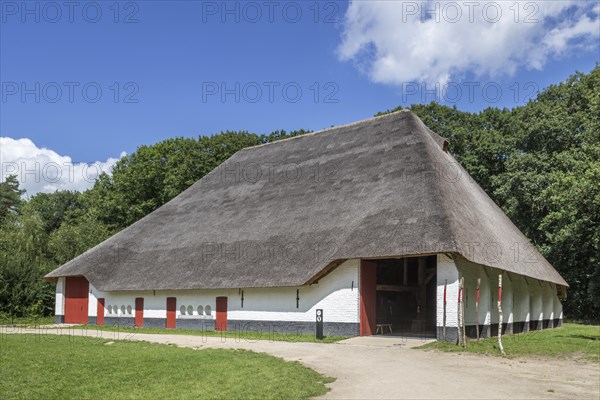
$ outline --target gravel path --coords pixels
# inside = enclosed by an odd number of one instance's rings
[[[522,399],[600,399],[600,366],[595,364],[553,359],[522,359],[512,360],[495,357],[416,350],[411,348],[424,343],[419,340],[390,337],[353,338],[334,344],[301,343],[237,340],[227,338],[160,334],[129,334],[91,330],[55,329],[34,330],[28,329],[0,328],[1,333],[66,334],[99,337],[116,340],[137,340],[196,348],[241,348],[266,353],[289,360],[297,360],[319,372],[337,378],[330,386],[331,390],[324,399],[495,399],[499,398]]]

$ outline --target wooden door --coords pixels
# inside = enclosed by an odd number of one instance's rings
[[[371,261],[361,260],[360,271],[360,285],[359,289],[360,297],[360,336],[367,336],[375,334],[376,322],[376,301],[377,267],[376,263]]]
[[[168,297],[167,300],[167,311],[166,328],[169,329],[175,329],[176,327],[176,298],[174,297]]]
[[[101,326],[105,325],[104,324],[105,306],[105,299],[103,298],[98,298],[97,303],[97,312],[96,325]]]
[[[227,331],[227,297],[216,297],[216,322],[215,329],[218,331]]]
[[[65,298],[65,323],[80,324],[88,324],[88,297],[89,283],[85,277],[66,277]]]
[[[144,309],[144,299],[142,298],[136,298],[135,301],[135,321],[134,326],[139,328],[143,327],[144,323],[143,319]]]

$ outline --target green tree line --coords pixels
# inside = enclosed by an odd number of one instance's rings
[[[564,302],[566,318],[600,319],[600,66],[588,74],[576,73],[560,84],[550,86],[525,105],[511,109],[488,108],[478,113],[471,113],[435,103],[414,105],[410,107],[430,128],[449,140],[451,152],[456,158],[569,283],[568,299]],[[54,307],[53,285],[43,282],[43,275],[95,245],[154,210],[177,195],[240,149],[306,133],[301,131],[277,131],[268,135],[227,131],[209,137],[169,139],[151,146],[141,146],[134,153],[123,158],[114,166],[111,175],[102,174],[92,188],[82,193],[63,191],[48,194],[39,193],[24,201],[17,180],[12,176],[0,185],[0,313],[18,316],[51,315]]]

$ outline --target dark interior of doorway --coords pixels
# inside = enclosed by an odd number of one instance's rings
[[[378,325],[391,325],[393,335],[424,336],[435,336],[436,324],[436,256],[429,256],[425,257],[408,257],[404,258],[375,260],[377,266],[376,289],[376,320]],[[389,333],[389,329],[382,329],[384,334]]]

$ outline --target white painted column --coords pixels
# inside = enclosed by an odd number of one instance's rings
[[[542,329],[543,320],[544,316],[543,309],[543,295],[542,288],[539,281],[532,278],[529,279],[530,297],[530,321],[532,325],[530,330],[538,329]]]
[[[457,313],[458,309],[457,305],[459,288],[459,272],[453,260],[445,254],[438,254],[437,263],[437,324],[437,336],[438,340],[443,340],[442,331],[443,333],[443,318],[444,296],[444,286],[447,281],[446,290],[447,307],[446,310],[446,324],[447,340],[456,342],[458,331]]]
[[[508,273],[504,272],[503,277],[502,303],[503,319],[502,323],[507,323],[507,330],[503,334],[513,334],[512,326],[514,319],[514,287],[511,277]]]
[[[57,281],[56,287],[55,308],[55,314],[57,322],[63,322],[59,319],[64,319],[64,310],[65,288],[65,277],[60,277]]]
[[[529,330],[530,311],[530,299],[529,288],[526,280],[522,275],[510,274],[513,280],[512,285],[513,283],[513,324],[521,326],[523,331],[526,332]],[[517,332],[516,325],[514,330]]]
[[[482,267],[483,273],[481,278],[480,297],[479,309],[480,317],[480,322],[483,326],[481,336],[484,337],[489,337],[491,334],[491,325],[493,317],[492,312],[493,312],[492,303],[492,291],[491,282],[492,276],[488,267]],[[497,311],[496,313],[496,321],[497,319]]]
[[[498,270],[488,270],[489,278],[489,296],[485,296],[490,300],[489,306],[490,314],[490,335],[492,335],[491,328],[491,324],[498,324],[498,317],[497,300],[498,278]]]
[[[559,320],[558,322],[559,326],[562,325],[563,313],[563,309],[562,304],[558,296],[556,285],[554,285],[555,292],[554,293],[554,318]]]
[[[554,310],[554,299],[556,296],[554,293],[556,292],[551,283],[549,282],[542,282],[543,286],[543,306],[544,320],[549,320],[548,328],[553,328]]]
[[[94,286],[90,284],[89,283],[88,304],[88,316],[91,317],[97,317],[97,294],[98,292]]]

